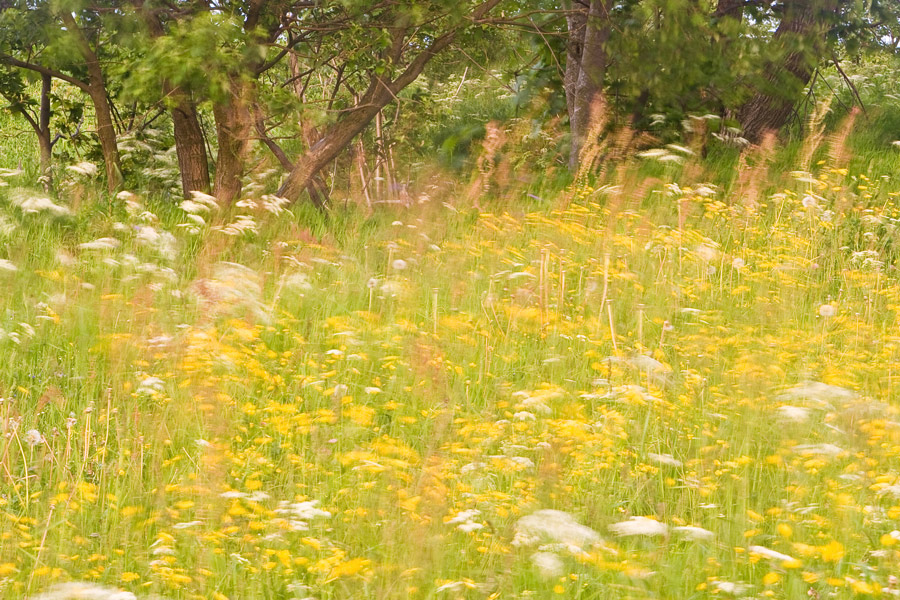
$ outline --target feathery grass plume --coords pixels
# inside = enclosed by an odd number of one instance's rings
[[[830,97],[815,104],[810,114],[806,124],[806,133],[803,138],[799,154],[799,171],[808,171],[812,162],[813,156],[825,138],[825,118],[831,111],[831,104],[832,98]]]
[[[846,167],[849,161],[851,155],[848,147],[847,142],[858,118],[861,112],[859,106],[854,106],[843,120],[837,130],[828,136],[828,152],[827,154],[829,167],[836,169],[841,169]]]
[[[580,150],[578,170],[574,179],[576,185],[587,185],[590,174],[594,172],[597,163],[609,145],[609,139],[604,134],[608,124],[607,107],[606,102],[602,94],[597,94],[591,102],[589,110],[590,119],[584,141]]]
[[[491,121],[485,124],[485,135],[481,145],[481,150],[476,161],[476,174],[468,187],[466,194],[468,202],[478,210],[481,210],[479,200],[483,196],[489,193],[493,184],[493,176],[498,165],[499,153],[506,141],[505,132],[496,121]]]
[[[737,179],[733,187],[737,192],[740,202],[749,215],[755,214],[758,208],[763,190],[762,188],[769,180],[768,173],[771,163],[774,158],[777,145],[777,135],[772,132],[768,132],[763,135],[759,145],[749,145],[741,154],[736,171]]]

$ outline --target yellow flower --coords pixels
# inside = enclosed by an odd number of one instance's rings
[[[843,557],[845,553],[843,545],[837,541],[833,541],[821,547],[820,548],[822,560],[826,562],[839,562]]]

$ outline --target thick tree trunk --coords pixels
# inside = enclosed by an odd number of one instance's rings
[[[774,36],[774,40],[784,54],[780,62],[770,64],[766,76],[765,88],[757,91],[740,109],[739,118],[746,138],[753,143],[758,143],[767,131],[778,131],[788,122],[803,88],[808,85],[823,49],[825,28],[824,16],[829,7],[819,0],[792,0],[785,5],[785,13]]]
[[[743,16],[743,10],[744,0],[718,0],[714,15],[715,19],[731,18],[741,23]]]
[[[210,192],[209,166],[204,137],[198,116],[196,105],[188,91],[174,86],[170,81],[163,81],[163,91],[170,104],[176,150],[184,197],[189,198],[192,191]],[[134,5],[141,14],[152,37],[159,38],[165,35],[165,28],[158,14],[146,8],[143,0],[134,0]]]
[[[204,138],[197,113],[196,105],[188,94],[176,89],[169,92],[169,96],[175,103],[171,111],[173,123],[176,151],[181,177],[183,193],[186,198],[190,196],[190,192],[197,191],[208,193],[210,189],[210,182],[209,169]]]
[[[214,103],[213,108],[216,125],[218,144],[214,192],[219,201],[228,204],[239,198],[242,188],[242,182],[245,160],[250,148],[253,123],[251,108],[252,84],[242,81],[237,77],[233,77],[230,82],[230,90],[225,100]]]
[[[591,0],[586,17],[580,64],[574,87],[574,96],[571,103],[570,124],[572,141],[570,159],[570,169],[575,170],[579,167],[582,151],[597,116],[596,111],[603,98],[603,86],[608,59],[605,46],[610,36],[609,10],[612,0]]]

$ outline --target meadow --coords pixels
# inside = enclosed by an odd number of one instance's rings
[[[434,190],[408,208],[386,207],[369,216],[350,207],[323,214],[258,192],[227,208],[204,194],[178,204],[126,191],[111,199],[97,191],[90,163],[69,167],[59,197],[46,196],[12,163],[0,175],[0,276],[4,290],[0,302],[0,598],[334,599],[355,598],[844,598],[900,596],[900,414],[897,244],[900,240],[900,191],[891,147],[879,147],[880,162],[851,162],[844,133],[800,143],[786,166],[762,150],[747,150],[713,183],[686,149],[674,146],[626,162],[602,182],[583,178],[565,189],[485,200],[476,211],[451,190]]]

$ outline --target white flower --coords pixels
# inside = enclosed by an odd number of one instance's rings
[[[397,259],[392,262],[392,269],[399,271],[404,270],[408,267],[408,263],[402,259]]]
[[[683,465],[682,461],[678,460],[669,454],[664,454],[648,453],[647,456],[650,460],[659,464],[676,467],[679,467]]]
[[[615,535],[622,537],[629,536],[657,536],[666,535],[668,531],[667,525],[651,518],[638,516],[640,517],[632,517],[628,520],[608,526]]]
[[[560,510],[542,509],[519,519],[515,526],[515,535],[512,543],[516,546],[527,546],[547,541],[571,545],[583,549],[601,541],[600,536],[592,529],[579,523],[569,514]]]
[[[367,394],[372,395],[377,394],[382,392],[382,390],[378,387],[372,386],[368,386],[364,388],[364,392]]]
[[[786,405],[784,405],[777,408],[778,415],[783,419],[787,421],[798,422],[803,422],[809,419],[810,413],[810,409],[805,407]]]
[[[762,546],[751,546],[747,549],[752,553],[757,554],[768,559],[784,563],[795,563],[796,559],[793,557]]]
[[[818,314],[824,318],[831,318],[837,315],[837,308],[832,304],[822,304],[818,309]]]
[[[87,161],[83,161],[73,165],[67,166],[65,170],[78,174],[90,177],[97,175],[98,169],[96,165]]]
[[[133,593],[112,588],[100,586],[95,584],[78,582],[71,582],[52,587],[50,590],[38,596],[32,597],[32,600],[136,600],[136,596]]]
[[[39,445],[43,443],[44,439],[42,435],[38,430],[34,429],[29,429],[25,434],[25,441],[30,447],[34,447]]]
[[[78,245],[78,248],[84,250],[108,250],[117,248],[121,243],[120,241],[114,238],[110,238],[100,238],[91,242],[86,242]]]
[[[8,260],[4,259],[0,259],[0,270],[11,272],[14,272],[18,270],[15,264]]]
[[[546,578],[553,578],[561,576],[565,573],[565,567],[563,562],[557,554],[549,552],[536,552],[530,557],[533,564],[539,573]]]
[[[701,527],[693,526],[680,526],[672,528],[674,531],[686,539],[693,541],[709,541],[715,539],[715,533]]]
[[[19,195],[12,198],[13,202],[18,205],[24,213],[29,214],[46,211],[58,216],[71,214],[71,210],[66,207],[55,204],[53,201],[46,197],[36,196],[23,197]]]
[[[475,517],[481,514],[479,510],[475,509],[470,509],[461,511],[452,518],[446,521],[445,524],[451,525],[465,523],[471,521]]]
[[[833,444],[829,444],[818,444],[798,445],[793,449],[802,456],[837,456],[844,452],[843,449]]]
[[[717,259],[719,255],[718,249],[711,245],[703,244],[697,246],[695,250],[698,257],[702,260],[706,262],[711,262]]]
[[[807,209],[814,209],[818,207],[817,200],[813,197],[808,195],[804,196],[801,202],[802,206]]]
[[[732,262],[732,267],[735,269],[739,270],[745,267],[746,265],[745,260],[739,257],[736,257]]]

